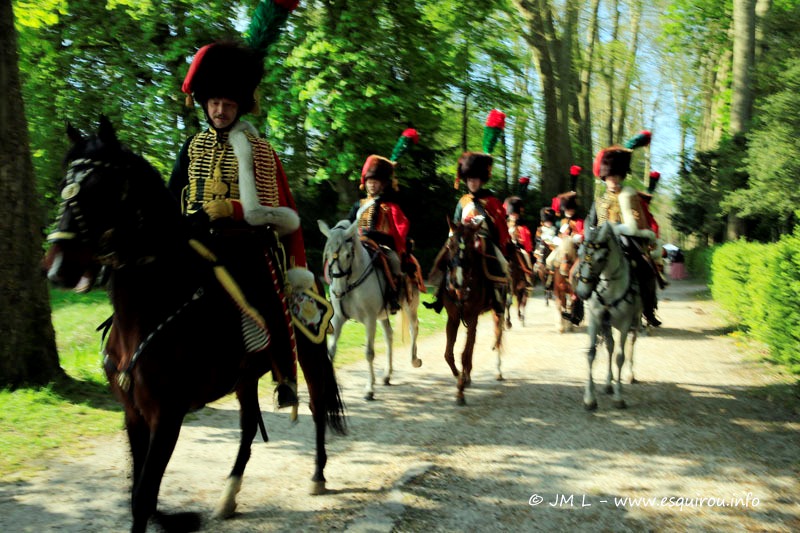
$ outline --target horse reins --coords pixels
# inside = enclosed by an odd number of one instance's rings
[[[597,295],[599,302],[603,305],[604,309],[614,308],[627,298],[628,295],[633,293],[633,284],[629,281],[627,289],[622,295],[610,303],[606,302],[602,295],[598,290],[595,282],[595,288],[591,291]],[[609,249],[608,243],[601,243],[587,242],[583,244],[588,248],[594,250]],[[592,254],[585,254],[583,258],[581,258],[582,265],[591,266],[592,262]],[[579,268],[579,273],[578,280],[587,284],[593,283],[593,280],[582,275]],[[607,279],[613,280],[618,278],[612,277]],[[600,278],[598,274],[598,282]]]

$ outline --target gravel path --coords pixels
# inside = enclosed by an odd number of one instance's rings
[[[188,418],[161,487],[162,509],[200,511],[204,516],[204,532],[341,531],[359,532],[514,531],[800,531],[800,401],[780,393],[789,379],[743,352],[726,333],[713,302],[696,298],[701,286],[675,281],[662,296],[660,313],[665,325],[637,342],[635,369],[639,384],[625,386],[626,410],[614,410],[609,396],[599,396],[599,411],[589,414],[582,407],[586,338],[583,328],[562,335],[556,334],[552,308],[545,308],[540,292],[529,302],[527,327],[517,324],[506,333],[502,383],[494,380],[495,354],[489,350],[491,321],[486,315],[480,322],[472,386],[466,391],[467,407],[455,406],[455,382],[442,358],[444,335],[432,336],[420,344],[421,369],[412,369],[406,347],[398,347],[393,386],[376,388],[376,402],[360,399],[367,374],[363,360],[338,370],[349,415],[350,435],[329,438],[328,495],[308,496],[313,463],[313,428],[307,410],[301,410],[300,424],[291,425],[285,412],[264,414],[271,443],[256,441],[234,519],[214,522],[209,518],[233,460],[238,440],[238,413],[231,399],[213,405]],[[82,457],[55,464],[39,476],[16,483],[0,483],[0,532],[32,531],[91,532],[124,531],[129,528],[127,445],[122,432]],[[595,363],[595,378],[602,383],[606,361],[604,354]]]

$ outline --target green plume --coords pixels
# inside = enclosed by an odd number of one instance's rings
[[[291,10],[279,5],[273,0],[261,0],[258,5],[251,21],[247,32],[245,36],[245,40],[248,46],[260,53],[262,56],[266,56],[268,49],[278,38],[282,28],[291,12]]]

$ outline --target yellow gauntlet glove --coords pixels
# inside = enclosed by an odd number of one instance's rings
[[[219,199],[215,200],[212,200],[204,204],[203,208],[211,221],[223,218],[229,218],[233,216],[234,212],[234,208],[232,202],[226,199]]]

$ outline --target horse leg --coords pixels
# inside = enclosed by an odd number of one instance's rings
[[[365,323],[366,335],[365,357],[368,365],[368,380],[366,385],[364,398],[369,401],[374,400],[374,385],[375,381],[374,362],[375,353],[374,350],[374,346],[376,330],[376,319],[373,317],[369,317]]]
[[[386,386],[390,385],[392,372],[393,372],[392,358],[393,338],[393,331],[390,319],[388,317],[380,321],[386,346],[386,362],[383,375],[383,382]]]
[[[588,378],[586,383],[583,401],[585,409],[590,410],[597,410],[597,402],[595,392],[595,388],[592,373],[593,364],[596,356],[597,346],[597,324],[590,319],[587,331],[589,338],[589,348],[587,353],[588,371]]]
[[[345,425],[343,415],[343,407],[332,363],[324,352],[324,346],[312,343],[301,334],[298,338],[298,361],[304,376],[309,392],[309,402],[315,428],[316,459],[310,494],[315,495],[324,494],[327,490],[324,472],[327,462],[327,456],[325,444],[326,425],[330,425],[333,430],[341,434],[345,434]]]
[[[630,333],[630,338],[628,347],[626,349],[627,356],[626,359],[629,360],[630,383],[634,384],[638,382],[635,377],[634,372],[634,353],[635,343],[637,339],[638,335],[637,329],[634,328]]]
[[[503,333],[502,322],[502,316],[496,313],[494,314],[495,330],[495,344],[492,349],[496,352],[496,380],[501,381],[504,379],[502,373],[501,367],[502,345],[502,337]]]
[[[233,515],[236,508],[236,496],[241,489],[243,473],[251,454],[251,446],[256,434],[260,412],[258,397],[258,386],[256,380],[249,379],[241,381],[236,390],[237,397],[240,405],[240,427],[241,431],[239,448],[235,462],[222,494],[213,513],[213,518],[228,518]]]
[[[472,360],[476,336],[477,320],[477,316],[467,322],[467,335],[464,349],[461,357],[462,371],[458,377],[457,386],[457,405],[465,405],[464,390],[471,382]]]
[[[339,338],[342,332],[343,325],[347,321],[340,313],[335,313],[332,318],[331,322],[333,333],[327,340],[328,344],[328,355],[331,361],[333,361],[335,357]]]
[[[613,394],[613,389],[612,383],[613,379],[613,374],[612,369],[614,358],[613,356],[616,344],[612,328],[608,327],[606,330],[604,335],[606,347],[608,355],[608,363],[605,388],[606,394]]]
[[[513,292],[510,288],[508,293],[512,296],[507,297],[505,303],[505,310],[504,314],[505,322],[505,327],[510,330],[512,326],[511,317],[511,309],[513,305]]]
[[[418,307],[419,303],[419,295],[418,291],[415,291],[415,295],[410,302],[405,304],[403,311],[408,322],[411,346],[411,361],[412,367],[417,368],[422,367],[422,360],[418,358],[417,351],[417,340],[419,329]]]
[[[163,476],[176,444],[180,431],[182,421],[185,411],[162,410],[160,417],[153,427],[146,457],[143,462],[138,481],[133,490],[131,503],[133,520],[132,533],[142,533],[146,532],[148,520],[156,513],[158,493]]]
[[[144,465],[148,450],[150,438],[150,430],[143,416],[131,405],[126,405],[125,424],[127,434],[131,450],[132,460],[132,491],[136,488],[139,482]]]
[[[622,370],[625,360],[625,349],[626,339],[628,332],[628,328],[624,328],[619,333],[619,339],[616,346],[615,355],[617,370],[617,374],[616,379],[613,384],[613,404],[615,408],[622,409],[626,408],[626,404],[622,396],[622,384],[621,380]]]
[[[446,347],[444,356],[446,361],[449,366],[454,377],[459,378],[459,372],[455,365],[454,350],[454,346],[456,341],[459,324],[459,317],[455,314],[450,314],[448,311],[448,318],[446,326]]]

